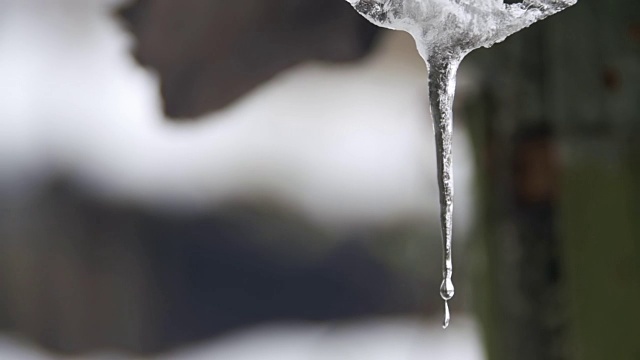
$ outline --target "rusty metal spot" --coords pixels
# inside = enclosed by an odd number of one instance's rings
[[[559,156],[555,144],[555,140],[550,129],[543,126],[528,129],[516,137],[514,164],[514,175],[516,195],[520,204],[532,204],[551,203],[556,199],[558,192],[559,167],[558,160]]]
[[[629,27],[628,35],[633,41],[640,42],[640,24],[634,24]]]
[[[621,86],[621,81],[622,83],[621,77],[618,71],[614,69],[608,68],[610,69],[605,69],[603,73],[603,82],[605,87],[609,90],[613,91],[618,90]]]

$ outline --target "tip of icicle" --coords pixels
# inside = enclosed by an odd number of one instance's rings
[[[450,323],[449,319],[445,319],[443,322],[442,327],[443,329],[447,329],[448,328]]]
[[[443,325],[442,324],[443,329],[447,329],[449,327],[450,321],[450,312],[449,308],[448,301],[445,301],[445,311]]]

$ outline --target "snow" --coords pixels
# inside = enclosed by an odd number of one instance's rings
[[[498,42],[532,24],[577,3],[577,0],[526,0],[507,5],[501,0],[347,0],[370,21],[382,27],[407,31],[413,35],[419,45],[421,52],[425,58],[435,55],[440,56],[444,53],[462,55],[481,47],[489,47]]]
[[[477,330],[472,320],[459,317],[445,333],[438,324],[421,322],[404,318],[382,318],[342,324],[274,324],[246,330],[215,340],[146,359],[165,360],[205,360],[213,359],[236,360],[387,360],[481,360],[485,358]],[[0,359],[23,360],[45,360],[62,359],[32,347],[27,343],[8,338],[4,339],[0,338]],[[115,352],[75,357],[87,360],[105,360],[136,359],[136,356]]]

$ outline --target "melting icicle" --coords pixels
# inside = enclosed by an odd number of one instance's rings
[[[450,323],[450,311],[448,303],[448,300],[445,300],[444,303],[444,312],[443,329],[447,329]]]
[[[578,0],[526,0],[513,4],[504,4],[503,0],[347,0],[360,13],[374,24],[386,28],[406,31],[414,37],[419,51],[426,63],[429,70],[429,96],[436,141],[438,181],[439,185],[441,214],[440,218],[443,243],[443,280],[440,290],[440,294],[445,303],[445,316],[443,327],[448,328],[450,316],[448,301],[454,296],[452,254],[453,181],[452,162],[453,105],[456,83],[456,75],[459,64],[468,53],[480,47],[489,47],[528,26],[575,4]]]

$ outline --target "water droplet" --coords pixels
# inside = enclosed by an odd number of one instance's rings
[[[443,300],[447,301],[452,299],[455,293],[455,291],[452,280],[450,279],[444,279],[442,283],[440,290],[440,294]]]

